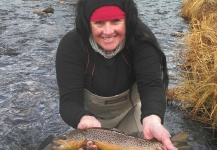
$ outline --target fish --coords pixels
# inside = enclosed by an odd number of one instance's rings
[[[53,145],[53,150],[77,150],[87,144],[87,141],[93,141],[95,145],[97,145],[98,149],[101,150],[161,150],[165,149],[162,143],[158,141],[151,141],[132,136],[125,135],[124,133],[120,131],[115,129],[101,128],[88,128],[85,130],[81,130],[77,129],[72,131],[69,133],[64,135],[64,136],[56,138],[53,139],[54,147]],[[186,133],[184,132],[179,134],[183,135],[181,137],[181,141],[185,141],[186,139]],[[182,147],[186,150],[191,150],[191,148],[187,146]],[[174,142],[178,143],[179,139],[180,138],[176,137]]]

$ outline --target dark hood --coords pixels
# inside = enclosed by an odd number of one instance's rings
[[[90,19],[90,17],[95,9],[99,8],[99,7],[107,5],[108,6],[113,5],[117,6],[123,10],[124,12],[124,7],[122,3],[122,0],[86,0],[84,7],[84,11],[85,19],[87,19],[88,22]]]

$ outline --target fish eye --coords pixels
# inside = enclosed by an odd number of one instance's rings
[[[67,140],[67,139],[66,135],[63,135],[59,137],[59,139],[66,140]]]

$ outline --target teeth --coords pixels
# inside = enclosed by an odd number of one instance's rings
[[[115,37],[105,37],[102,39],[107,40],[111,40]]]

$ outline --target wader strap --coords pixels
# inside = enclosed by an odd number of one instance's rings
[[[86,49],[87,57],[87,61],[85,73],[87,76],[87,74],[92,76],[93,77],[94,76],[95,68],[95,58],[94,53],[89,51],[87,47]]]
[[[129,66],[130,70],[131,72],[132,70],[132,60],[130,59],[132,59],[129,53],[126,49],[123,49],[121,52],[122,57],[127,65]]]
[[[94,76],[95,68],[95,57],[94,52],[89,51],[87,47],[86,49],[87,59],[86,69],[85,70],[85,74],[88,74]],[[122,57],[125,62],[129,67],[132,72],[131,68],[132,70],[132,63],[131,63],[132,61],[130,57],[128,55],[130,54],[127,54],[127,50],[125,49],[121,51],[121,53]]]
[[[131,86],[129,93],[129,99],[132,106],[133,113],[135,116],[135,110],[136,112],[135,108],[134,101],[133,103],[132,96],[132,88]],[[136,119],[135,119],[137,116],[132,117],[134,118],[134,120],[136,123],[137,130],[139,131],[138,123]]]
[[[130,102],[133,108],[134,108],[134,104],[132,98],[132,86],[129,91],[129,96]]]

